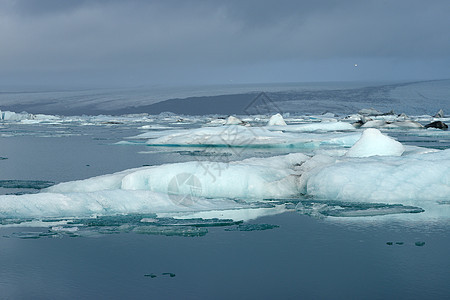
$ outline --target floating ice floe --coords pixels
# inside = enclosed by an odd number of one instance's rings
[[[295,180],[295,166],[308,158],[302,154],[291,154],[286,156],[263,159],[257,158],[248,159],[240,162],[223,163],[209,162],[190,162],[132,169],[113,174],[100,176],[84,180],[62,183],[45,189],[42,193],[17,196],[9,195],[0,197],[0,218],[32,218],[110,215],[128,213],[150,213],[221,210],[244,208],[249,208],[251,201],[269,198],[285,198],[297,195]]]
[[[296,142],[296,140],[301,141],[297,138],[280,132],[272,132],[266,129],[257,127],[246,127],[238,125],[227,125],[220,127],[208,127],[189,130],[184,130],[172,133],[153,139],[148,140],[146,144],[153,145],[209,145],[243,147],[247,146],[264,145],[284,145],[289,146]]]
[[[239,198],[252,199],[275,198],[285,198],[296,194],[295,185],[291,176],[296,174],[294,170],[295,166],[309,158],[303,154],[298,153],[268,158],[252,158],[236,162],[225,163],[221,162],[196,161],[133,169],[128,170],[109,175],[105,175],[83,180],[63,183],[50,187],[45,191],[53,193],[92,192],[108,190],[147,190],[160,193],[166,193],[173,182],[179,180],[184,176],[179,174],[191,174],[193,179],[198,180],[199,189],[196,193],[197,197]],[[185,186],[186,190],[190,192],[191,186]]]
[[[209,127],[176,131],[171,131],[150,133],[146,133],[130,138],[154,138],[147,141],[147,145],[186,146],[209,146],[232,147],[290,147],[294,148],[311,147],[316,147],[322,144],[333,144],[350,147],[359,139],[361,133],[349,134],[295,134],[295,132],[281,132],[285,129],[291,126],[257,127],[248,127],[237,125],[230,125],[219,127]],[[281,130],[274,130],[278,128]]]
[[[268,130],[275,131],[275,130],[279,131],[290,132],[314,132],[318,131],[322,132],[335,131],[354,131],[355,127],[348,123],[335,121],[336,122],[317,122],[305,124],[292,125],[280,126],[270,126],[264,127]]]
[[[396,204],[418,207],[435,216],[449,217],[450,207],[448,200],[450,193],[450,150],[439,151],[401,156],[380,156],[364,157],[330,156],[324,152],[311,157],[301,154],[292,154],[267,158],[253,158],[227,164],[214,162],[188,162],[133,169],[109,175],[105,175],[84,180],[62,183],[48,188],[41,193],[17,196],[0,196],[0,218],[31,218],[106,215],[129,213],[170,213],[212,211],[249,208],[252,202],[267,199],[294,199],[298,197],[309,197],[317,200]]]
[[[436,152],[421,154],[414,154],[406,156],[386,157],[375,156],[364,158],[337,158],[333,161],[329,158],[325,161],[316,162],[305,175],[301,177],[301,187],[306,195],[319,199],[359,202],[367,202],[412,205],[424,208],[437,210],[441,209],[447,213],[447,217],[450,217],[450,206],[439,205],[439,201],[447,201],[450,194],[450,149]]]
[[[399,128],[400,129],[406,129],[410,128],[415,129],[420,128],[424,128],[424,126],[417,122],[409,120],[399,121],[374,120],[370,120],[361,125],[361,128],[380,128],[395,129]]]
[[[267,126],[285,126],[287,125],[281,114],[277,113],[278,114],[273,115],[269,120],[267,124]]]
[[[443,109],[441,109],[433,116],[436,118],[444,118],[444,113]]]

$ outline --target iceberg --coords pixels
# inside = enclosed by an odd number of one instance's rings
[[[346,156],[353,157],[366,157],[378,155],[381,156],[398,156],[402,155],[406,148],[399,142],[387,136],[382,134],[379,130],[371,128],[365,130],[362,135],[360,139],[350,148],[346,154]]]
[[[0,121],[21,122],[19,123],[26,124],[35,124],[45,122],[47,123],[52,122],[57,122],[61,121],[61,118],[57,116],[53,115],[37,114],[31,114],[26,112],[18,113],[10,111],[1,111],[0,109]]]
[[[450,194],[450,150],[442,150],[442,151],[419,154],[413,154],[405,156],[396,156],[385,157],[377,156],[362,158],[328,158],[328,162],[323,159],[301,178],[301,189],[304,194],[319,199],[346,201],[383,203],[411,205],[421,207],[447,200]]]
[[[441,109],[433,116],[436,118],[444,118],[444,113],[443,109]]]
[[[272,198],[286,198],[297,194],[294,181],[295,169],[296,165],[308,159],[306,155],[299,153],[289,154],[289,155],[266,158],[252,158],[230,163],[206,161],[198,161],[160,165],[160,166],[138,168],[107,175],[100,176],[84,180],[61,183],[48,188],[44,191],[54,193],[91,192],[111,190],[126,190],[130,191],[145,190],[166,194],[171,186],[172,180],[181,174],[190,174],[197,180],[199,189],[196,197],[257,199]],[[179,190],[181,195],[191,190],[183,191]],[[177,192],[175,188],[169,192]]]
[[[28,194],[19,196],[9,195],[0,196],[0,218],[26,218],[73,217],[138,213],[152,213],[215,210],[222,210],[248,207],[252,201],[270,198],[285,198],[292,197],[298,194],[295,181],[296,167],[298,163],[307,159],[306,155],[298,153],[269,158],[252,158],[237,162],[226,163],[208,162],[190,162],[132,169],[108,175],[104,175],[83,180],[61,183],[42,190],[40,194]],[[188,182],[189,177],[196,179]]]
[[[0,120],[9,121],[19,121],[29,119],[33,116],[27,113],[17,113],[9,111],[1,111],[0,109]]]
[[[252,158],[226,164],[214,162],[190,162],[138,168],[82,180],[63,183],[47,188],[36,194],[0,196],[0,218],[81,217],[124,214],[156,213],[165,215],[187,213],[192,217],[206,217],[211,218],[222,216],[232,219],[258,213],[253,204],[268,200],[277,200],[314,199],[318,201],[331,201],[397,204],[409,207],[380,208],[391,213],[404,212],[420,212],[423,208],[427,214],[449,217],[450,207],[447,203],[450,192],[450,149],[398,156],[382,156],[360,157],[341,156],[337,151],[331,151],[329,156],[326,150],[311,157],[300,153],[264,158]],[[262,214],[279,213],[286,208],[260,208]],[[363,214],[371,213],[380,214],[378,206],[370,206],[370,210],[364,210]]]
[[[281,114],[277,113],[278,114],[273,115],[269,120],[267,124],[267,126],[285,126],[287,125]]]

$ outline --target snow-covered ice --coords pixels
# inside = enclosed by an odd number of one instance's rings
[[[380,156],[398,156],[402,155],[405,150],[405,148],[402,144],[387,136],[382,134],[379,130],[371,128],[364,131],[360,139],[350,148],[346,154],[346,156],[353,157],[366,157],[379,155]]]
[[[450,217],[450,206],[443,203],[448,203],[450,192],[450,150],[436,152],[393,157],[379,157],[336,159],[330,162],[330,158],[319,163],[307,173],[305,177],[301,178],[303,193],[317,199],[335,200],[344,201],[382,203],[412,205],[417,206],[441,216]]]
[[[285,126],[287,125],[281,114],[277,113],[278,114],[272,115],[267,124],[267,126]]]
[[[246,204],[267,199],[294,199],[300,197],[311,197],[318,200],[332,200],[348,202],[385,203],[391,204],[412,205],[423,209],[434,216],[448,216],[449,207],[445,204],[450,194],[450,149],[432,152],[399,156],[386,156],[358,157],[340,156],[335,152],[319,154],[310,157],[300,153],[266,158],[253,158],[227,164],[211,162],[190,162],[132,169],[109,175],[105,175],[84,180],[62,183],[48,188],[41,193],[18,196],[0,196],[0,214],[3,218],[58,217],[104,215],[123,213],[171,213],[235,209],[245,207]],[[195,178],[195,192],[189,184],[184,186],[178,181],[174,186],[174,179],[181,174],[187,174]],[[173,196],[178,194],[191,196],[189,205],[179,204]]]
[[[156,138],[148,140],[146,144],[153,145],[202,145],[231,146],[238,147],[261,146],[265,145],[287,147],[300,143],[308,142],[311,139],[306,139],[298,136],[294,136],[287,133],[277,132],[272,132],[264,128],[258,127],[251,127],[236,125],[226,125],[219,127],[208,127],[195,129],[175,131]],[[150,137],[148,133],[137,137]]]
[[[287,132],[314,132],[319,131],[323,132],[334,131],[353,131],[356,129],[351,124],[344,122],[338,122],[317,122],[305,124],[292,125],[278,126],[270,126],[264,127],[269,130],[273,131],[277,130]]]

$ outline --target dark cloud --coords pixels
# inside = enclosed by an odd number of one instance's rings
[[[448,36],[450,6],[447,0],[426,1],[412,0],[386,1],[327,0],[321,1],[200,1],[80,0],[76,1],[44,0],[37,1],[21,0],[6,0],[0,3],[0,78],[4,81],[30,80],[81,81],[85,80],[128,83],[136,81],[145,82],[223,82],[232,79],[242,82],[255,81],[337,80],[426,78],[450,77],[450,40]],[[358,62],[360,69],[356,70],[353,64]]]

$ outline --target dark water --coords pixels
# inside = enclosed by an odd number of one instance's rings
[[[111,234],[97,237],[22,239],[2,236],[0,246],[0,287],[3,298],[111,298],[115,299],[139,297],[165,299],[264,299],[285,298],[289,299],[306,298],[358,298],[381,299],[389,298],[412,299],[442,299],[447,297],[449,292],[448,281],[450,262],[447,258],[450,242],[446,228],[435,227],[427,228],[410,227],[398,224],[363,226],[344,224],[335,224],[292,213],[277,216],[260,218],[257,223],[277,224],[278,228],[262,231],[225,231],[222,227],[209,228],[207,235],[200,237],[170,237],[131,233]],[[19,229],[2,229],[3,236]],[[416,242],[425,242],[424,246],[416,246]]]

